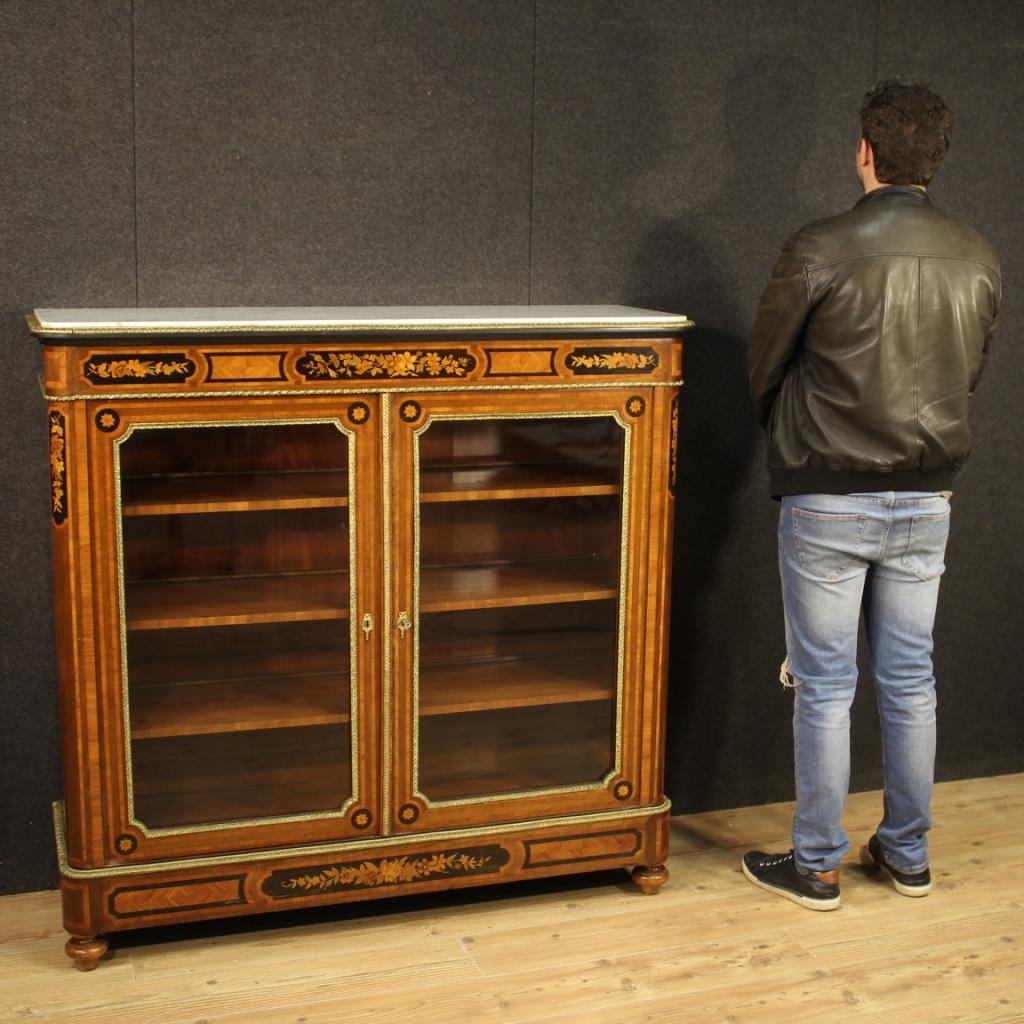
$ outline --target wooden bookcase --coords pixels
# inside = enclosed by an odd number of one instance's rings
[[[651,894],[664,882],[669,806],[662,789],[669,578],[684,317],[624,307],[463,307],[446,309],[37,310],[27,322],[44,344],[65,794],[55,813],[69,954],[82,970],[96,966],[111,932],[168,923],[622,866]]]

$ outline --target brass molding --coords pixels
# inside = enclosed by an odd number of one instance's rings
[[[393,582],[391,538],[393,521],[392,503],[391,414],[382,407],[380,411],[381,431],[380,435],[381,481],[381,506],[384,525],[382,540],[383,579],[382,610],[384,624],[392,622]],[[382,784],[381,831],[384,836],[389,836],[392,826],[392,768],[393,693],[392,644],[388,637],[381,645],[382,657],[382,707],[381,738]]]
[[[414,381],[397,379],[388,387],[365,387],[289,389],[246,390],[238,391],[212,389],[203,391],[170,392],[74,393],[67,395],[51,395],[43,389],[41,397],[50,402],[69,402],[78,400],[119,401],[138,399],[206,399],[227,397],[248,398],[279,397],[315,397],[319,395],[379,395],[410,392],[427,393],[459,392],[467,390],[494,392],[506,391],[517,392],[552,390],[574,390],[617,389],[632,385],[643,388],[678,388],[684,386],[684,379],[670,381],[635,381],[625,380],[582,382],[566,379],[550,383],[522,384],[487,384],[464,380],[454,385],[418,385]]]
[[[679,396],[675,395],[672,399],[670,421],[669,464],[669,492],[674,498],[676,494],[678,474],[679,412]]]
[[[632,427],[615,409],[575,411],[484,414],[462,413],[429,414],[423,424],[414,431],[413,460],[413,617],[416,639],[420,636],[420,438],[433,422],[611,418],[624,433],[622,464],[623,469],[620,519],[619,588],[617,612],[614,763],[598,782],[513,791],[447,800],[432,800],[420,789],[420,719],[419,642],[414,638],[412,661],[412,797],[428,808],[440,808],[497,803],[520,799],[562,794],[597,792],[607,789],[612,779],[621,775],[625,660],[625,640],[629,542],[631,517]]]
[[[155,838],[166,836],[197,834],[277,824],[344,818],[352,807],[360,802],[360,729],[358,689],[359,673],[358,617],[353,613],[357,606],[357,573],[349,572],[350,718],[350,751],[351,793],[338,808],[326,811],[157,828],[150,828],[137,818],[134,799],[134,780],[131,751],[130,697],[128,671],[126,602],[125,594],[123,516],[120,447],[137,431],[152,429],[192,429],[208,427],[262,427],[328,424],[335,426],[347,439],[349,483],[349,556],[351,565],[357,564],[356,434],[336,417],[288,418],[279,419],[191,421],[187,423],[153,422],[129,425],[123,436],[114,439],[114,511],[115,515],[122,713],[125,781],[129,823],[143,836]]]

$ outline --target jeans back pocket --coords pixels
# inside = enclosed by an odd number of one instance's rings
[[[941,575],[945,570],[944,557],[950,526],[950,511],[940,513],[915,515],[911,520],[907,545],[901,559],[902,566],[923,581],[929,580]]]
[[[852,569],[859,569],[859,554],[867,519],[866,515],[859,514],[814,512],[794,507],[792,513],[794,544],[801,567],[812,576],[830,582],[835,582]]]

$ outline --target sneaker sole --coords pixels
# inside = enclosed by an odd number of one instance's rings
[[[862,864],[881,873],[890,881],[897,892],[905,896],[917,898],[926,896],[931,892],[931,882],[923,885],[909,886],[895,878],[886,865],[875,860],[866,844],[861,850],[860,859]]]
[[[807,909],[818,911],[830,911],[838,909],[841,904],[841,897],[823,898],[806,897],[782,888],[773,886],[759,879],[750,872],[745,863],[741,860],[741,867],[746,878],[754,885],[764,890],[783,897]]]

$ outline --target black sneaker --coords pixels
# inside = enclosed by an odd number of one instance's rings
[[[876,869],[888,876],[897,892],[909,897],[924,897],[931,891],[930,870],[926,868],[916,873],[910,873],[896,868],[887,861],[876,835],[873,835],[866,846],[861,849],[861,863],[870,868]]]
[[[774,855],[758,851],[747,852],[742,859],[742,868],[745,875],[753,884],[784,897],[806,908],[819,911],[835,910],[840,906],[839,871],[835,870],[804,875],[797,870],[792,850],[783,855]]]

